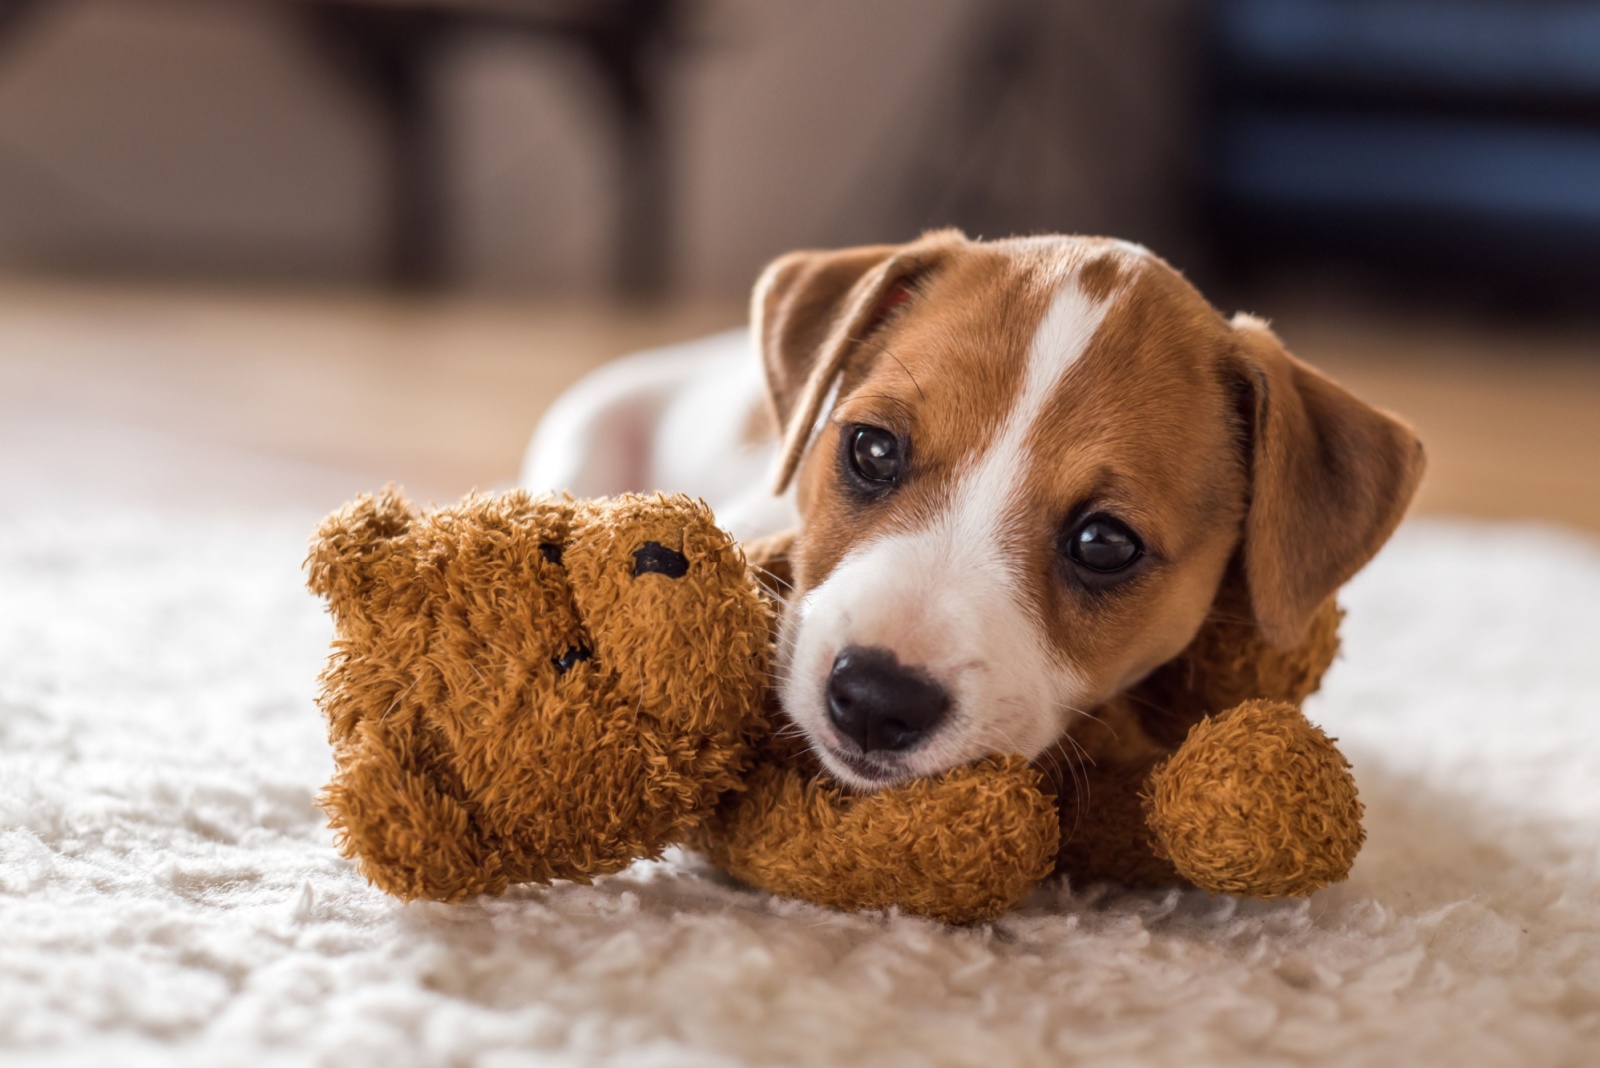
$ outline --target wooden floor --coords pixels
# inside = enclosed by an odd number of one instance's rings
[[[405,303],[363,295],[246,294],[0,280],[0,495],[156,498],[192,505],[253,500],[330,507],[350,493],[395,479],[423,499],[450,500],[471,488],[507,485],[514,479],[527,436],[544,405],[585,370],[612,356],[738,324],[742,307],[688,303],[660,309],[471,302]],[[1554,521],[1600,533],[1600,333],[1335,308],[1286,299],[1281,308],[1263,307],[1293,349],[1369,399],[1404,415],[1420,429],[1432,457],[1420,511]]]
[[[450,501],[471,489],[511,485],[534,423],[548,402],[590,368],[621,353],[735,325],[738,308],[689,305],[663,310],[468,302],[408,303],[367,295],[250,294],[48,285],[0,281],[0,460],[20,456],[27,470],[0,471],[0,492],[20,478],[33,495],[101,494],[200,506],[212,501],[335,505],[350,494],[395,480],[422,500]]]

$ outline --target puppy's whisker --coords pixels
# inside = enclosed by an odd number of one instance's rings
[[[1072,754],[1063,750],[1058,746],[1050,746],[1036,757],[1034,763],[1047,763],[1047,774],[1053,783],[1070,784],[1072,790],[1074,818],[1073,828],[1065,832],[1064,838],[1070,839],[1080,827],[1090,800],[1090,787],[1086,773],[1072,763]],[[978,738],[986,744],[990,738],[997,739],[1002,745],[994,747],[996,751],[1020,752],[1021,748],[999,724],[985,723]],[[1082,746],[1068,735],[1064,739],[1082,752]]]
[[[1214,622],[1235,625],[1254,627],[1258,621],[1251,617],[1233,615],[1213,609],[1203,617],[1203,622],[1208,623]]]
[[[1140,694],[1136,691],[1131,690],[1121,695],[1129,701],[1157,711],[1166,711],[1166,706]]]
[[[1112,726],[1100,717],[1070,704],[1062,703],[1062,707],[1089,720],[1099,724],[1110,732],[1113,738],[1120,740],[1118,733]],[[1063,736],[1070,740],[1082,750],[1081,744],[1069,734]],[[1091,758],[1088,763],[1095,764]]]
[[[870,338],[852,338],[851,342],[858,345],[862,345],[876,350],[895,362],[905,374],[922,401],[926,403],[926,397],[914,375],[903,361],[891,351],[881,342],[869,337]]]
[[[758,565],[750,564],[750,568],[766,578],[770,581],[772,585],[780,587],[786,590],[793,590],[793,584],[785,580],[769,569]]]
[[[1069,841],[1081,827],[1092,798],[1092,787],[1086,770],[1083,763],[1088,755],[1079,742],[1069,734],[1064,736],[1064,741],[1071,746],[1071,750],[1060,750],[1069,767],[1073,772],[1074,796],[1074,822],[1071,830],[1064,835]],[[1075,755],[1077,759],[1076,767],[1072,762]]]

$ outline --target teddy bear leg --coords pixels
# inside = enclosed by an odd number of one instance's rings
[[[1346,877],[1363,842],[1362,809],[1348,762],[1323,732],[1308,722],[1294,704],[1256,699],[1197,723],[1174,755],[1152,773],[1145,795],[1145,813],[1158,850],[1186,879],[1207,890],[1263,898],[1305,895]]]
[[[342,853],[356,861],[362,874],[377,887],[402,899],[461,900],[479,893],[502,893],[508,882],[501,861],[501,852],[462,803],[440,787],[438,776],[417,765],[418,740],[411,732],[368,721],[361,724],[337,754],[338,770],[318,801],[330,817]]]
[[[1040,775],[1019,758],[993,758],[978,764],[869,795],[849,796],[833,781],[790,767],[768,764],[756,769],[744,791],[730,796],[715,816],[693,832],[689,841],[737,879],[764,890],[845,910],[897,908],[952,924],[989,921],[1022,901],[1051,871],[1058,846],[1054,801],[1040,788]]]

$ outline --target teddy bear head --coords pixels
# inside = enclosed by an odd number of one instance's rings
[[[588,878],[657,854],[741,781],[767,683],[770,608],[753,584],[740,549],[700,504],[681,497],[632,497],[582,502],[510,492],[420,514],[394,490],[361,498],[323,521],[306,562],[312,591],[327,600],[337,634],[320,691],[338,769],[322,800],[344,849],[375,883],[403,897],[458,898],[520,882]]]

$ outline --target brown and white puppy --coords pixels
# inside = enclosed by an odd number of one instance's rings
[[[1293,358],[1260,320],[1219,315],[1174,269],[1141,248],[1113,240],[1052,236],[976,243],[947,230],[909,244],[789,254],[768,267],[754,291],[752,324],[779,440],[752,450],[745,411],[718,398],[740,387],[730,348],[658,394],[656,407],[590,401],[551,418],[586,427],[591,440],[618,440],[605,421],[649,412],[648,450],[686,460],[661,488],[686,489],[776,526],[786,509],[760,511],[694,477],[719,465],[751,471],[754,457],[774,457],[779,501],[791,501],[800,523],[791,554],[794,586],[782,624],[779,667],[782,705],[838,778],[865,789],[942,771],[998,751],[1036,757],[1088,722],[1089,712],[1183,650],[1206,618],[1230,563],[1243,569],[1257,623],[1272,643],[1294,643],[1318,605],[1373,555],[1398,524],[1421,476],[1423,457],[1414,433]],[[544,429],[531,450],[528,483],[596,494],[647,486],[663,461],[566,481],[545,457],[582,446]],[[641,367],[617,380],[644,381]],[[763,534],[759,521],[735,533]],[[686,431],[716,421],[717,432]]]

